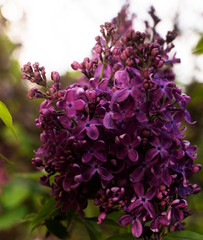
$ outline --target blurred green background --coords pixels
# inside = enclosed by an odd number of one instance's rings
[[[20,51],[21,44],[15,44],[8,38],[7,33],[8,21],[0,14],[0,100],[4,102],[12,114],[15,128],[20,140],[20,145],[16,140],[2,122],[0,122],[0,153],[4,154],[7,158],[15,163],[14,165],[6,164],[0,160],[0,239],[13,240],[33,239],[44,236],[46,230],[42,227],[38,228],[31,232],[29,221],[42,205],[44,199],[49,193],[49,189],[41,186],[38,181],[40,174],[31,164],[31,160],[34,155],[33,150],[38,148],[40,144],[39,138],[40,132],[35,126],[34,122],[39,110],[40,100],[31,101],[26,97],[27,93],[27,85],[21,80],[20,67],[18,61],[12,56],[16,50]],[[197,121],[197,124],[189,126],[186,131],[186,139],[198,147],[198,158],[196,163],[202,163],[203,155],[203,86],[202,79],[193,79],[189,85],[180,84],[186,94],[190,96],[192,100],[188,105],[188,109],[191,114],[193,120]],[[186,229],[203,234],[203,191],[198,194],[189,197],[188,200],[193,215],[186,220]],[[81,240],[88,236],[87,230],[78,222],[73,230],[73,239]],[[203,54],[203,33],[199,33],[199,40],[190,51],[194,51],[194,58],[199,55]],[[64,86],[76,80],[78,74],[72,73],[68,73],[61,77]],[[201,188],[203,185],[202,171],[191,179],[192,182],[197,183]],[[106,224],[101,228],[105,233],[107,238],[112,230],[116,233],[116,226],[110,227]],[[91,213],[97,211],[91,206],[87,211],[87,215],[91,215]],[[101,233],[100,229],[96,228],[97,234]],[[179,84],[177,78],[177,86]],[[180,36],[182,31],[179,31]]]

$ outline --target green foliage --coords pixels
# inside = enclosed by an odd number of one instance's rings
[[[32,226],[32,231],[41,224],[45,222],[43,221],[50,219],[50,217],[54,215],[58,210],[58,208],[55,208],[56,203],[57,203],[55,199],[54,198],[50,198],[49,201],[46,202],[39,211],[34,218],[31,224]]]
[[[87,219],[77,218],[77,219],[85,228],[89,235],[90,240],[101,240],[102,235],[101,234],[101,230],[95,221],[93,221],[89,219]]]
[[[19,143],[19,141],[18,137],[13,126],[12,117],[9,111],[4,103],[0,101],[0,117],[4,123],[11,131],[16,138]]]
[[[200,38],[197,44],[193,50],[193,54],[203,54],[203,34],[201,34]]]
[[[123,234],[110,237],[105,240],[137,240],[141,238],[137,238],[133,237],[133,235],[129,233],[125,233],[127,234]]]
[[[15,225],[22,219],[23,219],[28,212],[28,206],[24,205],[23,203],[29,199],[31,195],[32,190],[31,186],[18,179],[13,179],[13,180],[3,187],[1,196],[0,197],[0,204],[2,208],[2,211],[0,215],[0,229],[5,229],[11,227]]]
[[[52,220],[45,220],[45,224],[47,228],[49,231],[50,232],[56,236],[61,239],[66,239],[68,236],[67,228],[66,227],[62,225],[62,223],[57,220],[53,219],[54,220],[50,219]]]
[[[203,239],[203,235],[198,234],[198,233],[187,231],[179,231],[175,232],[169,233],[162,239],[165,240],[201,240]]]

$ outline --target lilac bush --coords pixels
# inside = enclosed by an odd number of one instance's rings
[[[101,36],[97,36],[91,59],[86,57],[82,63],[74,61],[72,65],[73,69],[79,71],[84,75],[75,83],[61,90],[60,74],[52,71],[51,78],[54,84],[48,89],[45,69],[37,63],[33,64],[27,63],[22,68],[22,77],[45,88],[45,92],[35,87],[28,92],[28,98],[45,98],[40,107],[39,117],[36,121],[36,126],[43,130],[40,137],[42,145],[35,153],[32,164],[40,170],[44,169],[48,174],[41,176],[40,183],[51,188],[51,193],[61,207],[62,212],[66,212],[72,207],[82,218],[89,199],[94,199],[94,203],[99,209],[98,224],[102,224],[111,212],[120,211],[121,215],[118,220],[119,224],[124,226],[132,224],[132,236],[148,239],[161,239],[165,233],[184,229],[182,220],[190,214],[186,199],[189,195],[198,193],[201,189],[196,185],[189,182],[190,177],[201,169],[201,165],[193,163],[196,157],[196,148],[184,139],[185,121],[192,125],[191,117],[185,106],[190,102],[190,97],[183,93],[181,89],[175,83],[175,75],[173,71],[173,64],[181,62],[175,55],[170,53],[174,46],[172,42],[177,35],[175,31],[169,31],[165,38],[159,35],[155,29],[160,20],[156,15],[153,6],[149,12],[153,20],[153,27],[146,21],[146,30],[142,33],[133,29],[133,17],[128,18],[128,7],[124,6],[116,18],[100,26]],[[54,182],[49,179],[54,176]]]

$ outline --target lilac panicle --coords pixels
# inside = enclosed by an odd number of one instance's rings
[[[36,121],[36,126],[42,130],[41,137],[42,145],[36,152],[32,162],[39,170],[44,169],[48,174],[41,178],[41,183],[50,187],[55,198],[63,211],[67,211],[71,208],[75,209],[80,215],[84,216],[83,210],[87,207],[88,199],[94,198],[95,205],[99,206],[100,213],[98,217],[98,224],[103,223],[110,213],[120,210],[123,214],[117,221],[122,225],[132,224],[132,234],[136,237],[143,237],[147,239],[158,239],[166,233],[166,229],[173,231],[183,229],[182,221],[188,214],[186,197],[199,192],[200,188],[195,184],[191,184],[189,180],[192,175],[200,171],[202,165],[193,163],[196,159],[196,148],[184,139],[184,120],[192,125],[190,114],[185,108],[190,99],[175,83],[175,76],[172,68],[174,64],[181,61],[174,55],[171,59],[168,54],[174,47],[172,42],[176,36],[175,31],[169,31],[164,39],[156,32],[156,26],[160,21],[153,8],[149,11],[154,23],[152,27],[146,21],[146,29],[143,33],[133,30],[132,18],[128,19],[128,7],[124,6],[117,17],[101,26],[101,36],[97,36],[92,58],[85,58],[82,63],[73,62],[72,69],[81,71],[84,75],[82,79],[62,90],[59,83],[60,77],[57,72],[52,72],[51,77],[54,83],[47,91],[45,68],[36,63],[32,67],[29,62],[22,68],[23,78],[46,88],[45,94],[36,88],[30,90],[28,97],[33,98],[46,98],[40,107],[39,117]],[[54,181],[51,185],[49,178],[54,175]]]

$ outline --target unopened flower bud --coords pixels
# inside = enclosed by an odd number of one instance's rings
[[[79,66],[79,63],[75,61],[71,64],[71,66],[74,70],[78,70]]]
[[[201,169],[202,168],[201,164],[197,164],[193,166],[192,171],[194,173],[198,173]]]
[[[60,76],[58,72],[54,71],[52,72],[51,73],[51,78],[54,82],[58,83],[60,79]]]

